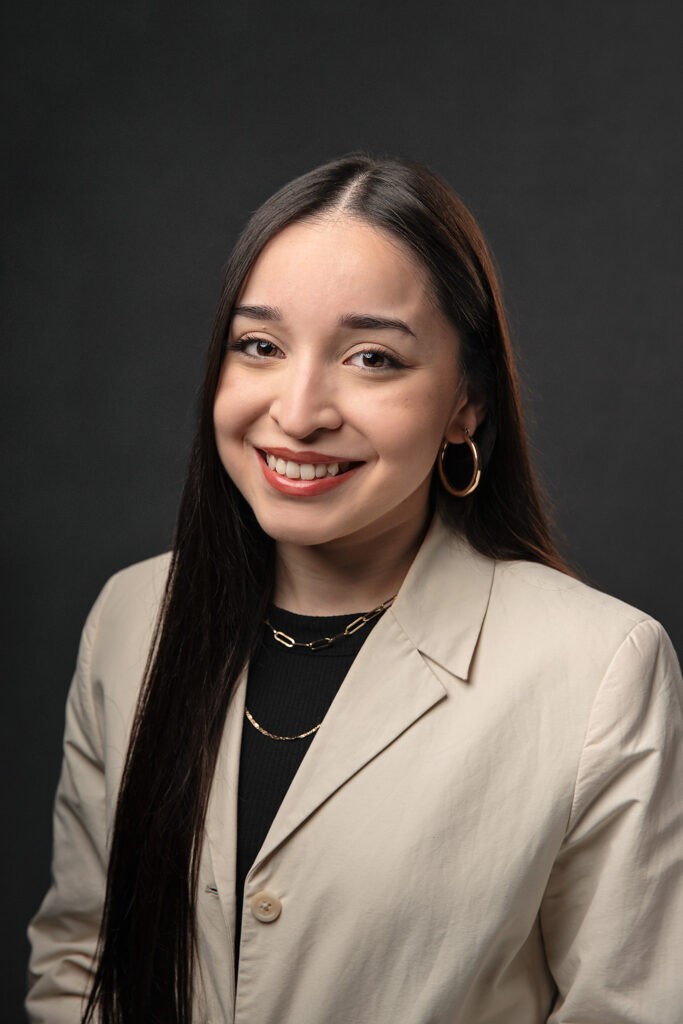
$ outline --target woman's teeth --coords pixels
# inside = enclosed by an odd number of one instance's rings
[[[268,467],[280,475],[292,479],[312,480],[329,476],[335,476],[346,471],[349,467],[350,463],[308,464],[303,464],[279,458],[267,453],[266,459]]]

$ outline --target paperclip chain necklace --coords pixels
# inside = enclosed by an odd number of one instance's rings
[[[278,630],[266,618],[265,623],[271,630],[274,638],[277,642],[288,648],[306,648],[312,651],[325,649],[344,637],[352,635],[381,614],[392,605],[396,594],[382,604],[352,620],[343,631],[331,637],[324,637],[313,641],[305,642],[298,641],[282,631]],[[317,732],[323,722],[302,733],[290,736],[281,736],[270,732],[258,723],[249,710],[245,706],[245,716],[252,726],[268,738],[279,741],[291,741],[305,738]]]

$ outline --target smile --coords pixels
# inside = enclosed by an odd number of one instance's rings
[[[312,480],[316,478],[320,479],[330,476],[334,477],[347,471],[352,463],[333,463],[300,463],[280,457],[267,453],[266,460],[268,467],[279,475],[292,479]]]
[[[298,460],[291,458],[292,453],[280,450],[268,451],[257,449],[259,460],[265,479],[273,488],[281,493],[302,497],[315,496],[336,488],[352,478],[363,463],[343,460],[333,461],[331,457],[310,453],[309,457],[312,461],[304,461],[300,455]]]

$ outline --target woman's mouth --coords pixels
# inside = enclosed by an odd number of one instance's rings
[[[297,460],[284,456],[289,453],[278,451],[274,452],[257,449],[265,479],[276,490],[282,493],[300,496],[314,496],[325,493],[350,479],[363,464],[361,461],[332,461],[330,457],[312,454],[311,458],[316,461]]]
[[[279,475],[292,479],[312,480],[316,479],[323,479],[329,476],[335,477],[348,471],[350,467],[360,463],[342,462],[318,463],[297,462],[267,453],[263,453],[268,467]]]

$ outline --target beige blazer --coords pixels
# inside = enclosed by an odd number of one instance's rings
[[[208,815],[198,894],[199,966],[196,1022],[253,1024],[680,1024],[683,1020],[683,685],[673,649],[661,627],[642,613],[546,567],[520,562],[497,562],[482,556],[435,521],[397,597],[360,651],[301,766],[247,878],[241,926],[234,921],[236,790],[246,679],[243,674],[230,707]],[[29,929],[32,951],[27,1007],[31,1021],[75,1024],[91,974],[105,882],[107,843],[133,711],[168,562],[165,556],[133,566],[109,580],[87,620],[67,708],[64,763],[55,805],[54,882]],[[242,933],[237,992],[234,985],[233,943],[237,925]]]

